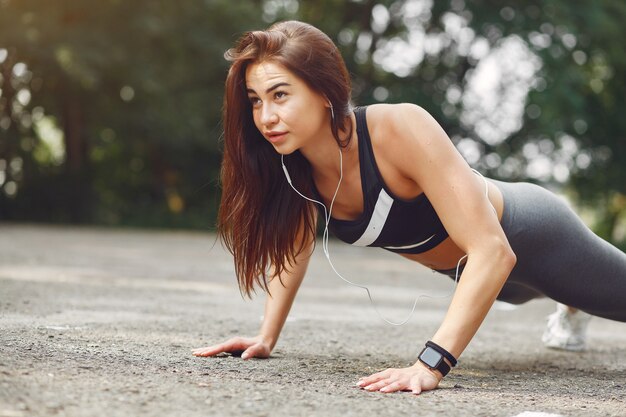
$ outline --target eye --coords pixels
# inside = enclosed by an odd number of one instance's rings
[[[287,93],[283,91],[276,91],[274,95],[275,100],[276,99],[280,99],[283,98],[287,96]]]
[[[261,101],[258,97],[249,97],[249,100],[252,106],[255,107],[259,105]]]

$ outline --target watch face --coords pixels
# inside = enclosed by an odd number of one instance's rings
[[[432,368],[436,368],[440,363],[443,358],[441,354],[435,350],[427,346],[423,351],[419,357],[421,361],[425,363],[428,366]]]

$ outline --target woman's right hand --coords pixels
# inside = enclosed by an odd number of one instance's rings
[[[263,339],[261,335],[253,337],[234,337],[221,344],[195,349],[192,352],[193,355],[202,357],[213,356],[222,353],[230,353],[236,355],[241,354],[241,358],[245,360],[256,357],[257,358],[268,358],[271,352],[271,345]]]

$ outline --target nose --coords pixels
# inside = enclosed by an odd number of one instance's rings
[[[278,116],[274,108],[271,104],[267,104],[262,106],[260,114],[260,119],[261,123],[265,126],[270,126],[278,122]]]

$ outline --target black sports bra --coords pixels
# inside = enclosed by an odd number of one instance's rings
[[[366,121],[366,107],[359,107],[354,110],[357,127],[361,182],[364,199],[364,211],[356,220],[330,219],[329,230],[342,241],[358,246],[380,247],[396,253],[421,253],[433,248],[447,238],[448,234],[429,200],[424,193],[408,201],[394,196],[384,183],[376,163]],[[319,194],[314,186],[314,191]]]

